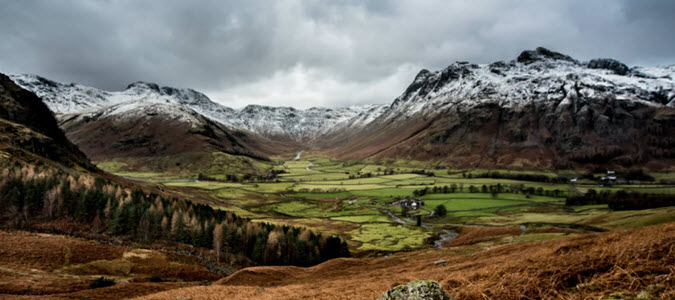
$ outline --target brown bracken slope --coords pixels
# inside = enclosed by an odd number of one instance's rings
[[[451,248],[447,250],[425,250],[407,253],[399,253],[387,258],[351,259],[335,259],[311,268],[283,267],[258,267],[243,269],[211,286],[192,287],[166,291],[137,299],[375,299],[394,286],[418,279],[436,280],[453,296],[460,299],[597,299],[610,295],[626,297],[651,297],[655,299],[673,299],[675,295],[675,222],[633,230],[590,234],[560,239],[501,246],[472,254],[465,248]],[[442,259],[447,262],[435,264]]]
[[[30,233],[19,231],[0,231],[0,299],[122,299],[155,293],[161,291],[200,284],[204,281],[217,280],[219,276],[200,265],[200,261],[194,257],[171,252],[163,252],[130,248],[98,243],[81,239],[55,235]],[[115,280],[117,284],[110,287],[90,289],[90,283],[101,276]],[[149,282],[153,276],[160,278],[166,282]]]

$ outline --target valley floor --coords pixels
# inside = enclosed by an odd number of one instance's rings
[[[523,227],[527,230],[510,230],[517,242],[548,239],[582,232],[633,228],[675,221],[675,206],[635,211],[612,211],[607,204],[566,206],[565,199],[569,196],[594,190],[598,192],[615,192],[619,190],[655,194],[675,194],[674,176],[672,172],[654,173],[655,181],[636,184],[619,184],[604,186],[595,181],[581,178],[583,171],[561,171],[489,170],[477,169],[463,170],[434,168],[419,162],[400,161],[393,165],[381,165],[370,162],[342,162],[308,152],[268,163],[267,167],[278,172],[276,178],[267,180],[241,180],[244,174],[226,174],[221,168],[198,177],[194,174],[123,172],[114,168],[108,170],[119,175],[139,179],[148,184],[156,184],[194,201],[209,204],[215,208],[231,211],[259,222],[302,226],[328,234],[336,234],[347,240],[351,251],[356,254],[375,252],[387,253],[420,249],[430,245],[429,241],[467,226],[482,227]],[[424,190],[425,194],[418,197],[424,202],[422,207],[404,218],[401,206],[396,203],[398,197],[414,197],[416,193]],[[554,179],[560,176],[568,178],[581,177],[576,183],[532,181],[525,178],[490,178],[485,175],[490,172],[498,172],[503,176],[537,176]],[[448,215],[441,217],[430,213],[441,204],[446,208]],[[415,226],[416,215],[422,215],[423,227]],[[237,176],[240,180],[225,180]],[[495,193],[489,191],[494,188],[500,191]],[[598,178],[604,174],[593,174]]]

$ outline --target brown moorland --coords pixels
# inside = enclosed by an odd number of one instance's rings
[[[191,286],[219,279],[220,275],[216,274],[201,266],[195,258],[179,254],[102,244],[77,238],[57,235],[32,233],[21,231],[0,231],[0,299],[120,299],[134,297],[182,287]],[[90,283],[101,277],[114,280],[117,284],[109,287],[94,289],[90,289]],[[165,282],[150,282],[152,277],[159,279]]]
[[[432,249],[396,254],[387,258],[337,259],[309,268],[285,267],[254,267],[241,270],[211,286],[198,286],[165,291],[137,299],[374,299],[396,285],[419,279],[438,280],[447,292],[458,299],[597,299],[609,296],[675,299],[675,222],[632,230],[587,234],[559,239],[498,246],[484,252],[467,246],[438,250]],[[445,263],[436,263],[442,259]]]

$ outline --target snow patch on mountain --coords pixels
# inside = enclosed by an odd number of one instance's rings
[[[20,74],[8,76],[18,85],[27,90],[31,91],[41,98],[46,105],[55,113],[63,114],[64,113],[71,113],[103,108],[112,104],[110,100],[110,93],[94,88],[72,83],[70,84],[63,84],[35,75]]]
[[[159,86],[153,83],[138,82],[130,84],[124,91],[104,91],[76,84],[62,84],[34,75],[16,75],[10,76],[16,83],[40,96],[50,109],[57,114],[86,114],[91,117],[122,116],[134,117],[159,115],[168,118],[182,120],[196,126],[200,115],[235,129],[243,129],[269,137],[283,137],[306,142],[318,139],[328,134],[348,130],[357,129],[396,118],[414,118],[418,115],[428,116],[440,113],[452,108],[462,110],[484,103],[494,103],[507,108],[517,108],[532,103],[581,109],[586,101],[625,101],[655,106],[665,106],[675,107],[675,66],[661,67],[630,67],[613,59],[595,59],[588,62],[580,62],[568,56],[542,48],[525,51],[516,59],[509,62],[500,61],[490,64],[473,64],[466,62],[456,62],[444,69],[433,72],[422,70],[401,96],[390,105],[363,105],[332,109],[317,107],[301,110],[290,107],[277,107],[250,105],[242,109],[233,109],[211,101],[207,96],[192,89],[179,89]]]
[[[161,87],[154,83],[138,82],[132,83],[123,91],[104,91],[76,84],[63,84],[34,75],[12,75],[11,78],[21,86],[37,94],[55,114],[77,114],[93,118],[113,117],[118,118],[133,118],[147,116],[156,116],[183,121],[195,127],[200,123],[195,113],[235,129],[244,129],[269,137],[285,136],[298,141],[310,141],[333,131],[365,126],[376,118],[386,110],[387,105],[363,105],[334,109],[317,107],[304,110],[300,110],[290,107],[276,107],[253,105],[237,110],[213,102],[205,95],[191,89],[178,89],[170,87]]]
[[[314,107],[305,110],[301,110],[290,107],[277,107],[250,105],[239,111],[229,119],[230,124],[235,127],[244,128],[268,136],[289,136],[296,140],[309,141],[334,131],[362,127],[373,121],[387,109],[388,105],[361,105],[335,109]]]
[[[661,67],[640,67],[628,68],[620,62],[609,59],[601,59],[585,63],[575,60],[568,56],[542,48],[526,51],[515,60],[508,62],[497,62],[490,64],[472,64],[465,62],[456,62],[442,70],[432,72],[422,70],[404,93],[395,100],[390,110],[383,115],[383,119],[398,118],[409,118],[416,114],[431,115],[453,107],[464,110],[483,103],[498,103],[500,106],[514,108],[534,102],[549,102],[555,105],[584,105],[580,101],[611,99],[638,102],[656,106],[675,106],[675,66]]]

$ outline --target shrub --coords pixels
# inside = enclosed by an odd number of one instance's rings
[[[446,215],[447,214],[447,210],[445,206],[441,204],[442,205],[438,205],[434,210],[435,214],[440,217],[442,217]]]
[[[105,287],[112,286],[116,284],[114,280],[103,277],[99,277],[99,278],[93,281],[90,285],[90,289],[102,288]]]

